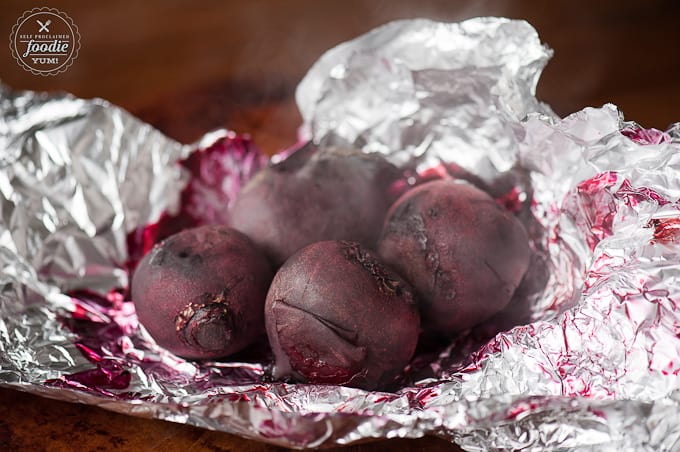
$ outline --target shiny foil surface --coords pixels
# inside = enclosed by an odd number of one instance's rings
[[[0,84],[0,385],[47,396],[95,405],[131,415],[153,417],[232,433],[283,446],[304,448],[346,444],[371,438],[441,436],[468,450],[680,450],[680,204],[680,125],[665,131],[645,129],[627,121],[614,105],[588,108],[561,119],[535,98],[536,83],[551,54],[528,23],[499,18],[477,18],[454,25],[421,20],[393,22],[326,52],[301,82],[295,95],[305,122],[300,135],[321,144],[350,144],[368,152],[380,152],[405,169],[402,189],[436,177],[461,177],[485,189],[520,218],[529,233],[533,255],[529,271],[508,309],[451,343],[420,347],[396,392],[370,392],[352,388],[274,382],[268,375],[272,359],[265,342],[224,362],[189,362],[159,348],[138,322],[126,289],[137,260],[158,240],[186,226],[224,222],[226,209],[241,186],[268,161],[250,140],[225,130],[207,134],[198,144],[181,145],[104,100],[80,100],[69,95],[14,91]]]

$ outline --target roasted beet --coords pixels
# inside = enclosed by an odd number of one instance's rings
[[[266,258],[246,236],[235,230],[222,226],[204,226],[185,230],[168,238],[154,247],[140,262],[133,277],[131,292],[139,319],[158,344],[180,356],[192,359],[209,359],[227,356],[242,349],[264,332],[263,307],[272,274],[270,265]]]
[[[356,150],[336,148],[317,149],[309,144],[280,163],[268,167],[260,172],[242,189],[230,211],[230,225],[248,235],[271,259],[276,266],[280,265],[292,254],[306,245],[322,240],[353,240],[373,249],[380,233],[385,215],[391,203],[388,193],[390,185],[400,176],[399,171],[379,154],[365,154]]]
[[[510,213],[501,207],[486,193],[468,184],[451,180],[439,180],[421,185],[404,194],[389,210],[378,246],[378,255],[413,285],[421,303],[423,329],[448,335],[459,333],[487,319],[506,306],[520,283],[528,267],[530,253],[526,231],[520,222]]]
[[[419,313],[410,288],[401,278],[383,265],[369,252],[361,248],[358,243],[346,241],[326,241],[310,245],[291,257],[276,274],[268,294],[265,309],[265,319],[268,337],[276,358],[274,376],[278,378],[287,377],[308,383],[346,385],[367,389],[384,388],[403,370],[413,355],[419,335]]]

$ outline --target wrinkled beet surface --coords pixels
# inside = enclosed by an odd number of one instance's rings
[[[317,384],[334,384],[352,386],[370,390],[388,386],[408,363],[414,353],[419,333],[419,313],[410,288],[403,280],[355,242],[343,241],[323,241],[306,247],[290,258],[276,274],[268,294],[265,309],[267,334],[276,359],[274,374],[276,378],[289,377],[293,380]]]
[[[203,226],[185,230],[169,237],[154,247],[140,262],[133,276],[131,294],[140,321],[158,344],[180,356],[192,359],[209,359],[223,357],[239,351],[255,340],[264,331],[263,308],[272,273],[269,262],[248,238],[238,231],[222,226]]]
[[[240,193],[230,211],[229,220],[231,226],[249,236],[270,258],[277,267],[296,251],[309,244],[325,240],[353,240],[373,249],[382,227],[385,215],[391,203],[389,188],[400,175],[399,171],[379,154],[365,154],[356,150],[337,148],[316,149],[309,144],[281,162],[266,168],[253,177]]]
[[[527,235],[523,225],[510,213],[501,207],[486,193],[468,184],[451,180],[438,180],[421,185],[407,192],[395,202],[388,213],[378,245],[378,255],[412,284],[419,297],[424,330],[447,335],[460,333],[489,318],[507,305],[528,268],[530,253]]]

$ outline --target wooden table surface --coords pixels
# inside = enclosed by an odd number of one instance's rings
[[[453,22],[476,16],[501,16],[526,19],[536,27],[543,41],[556,51],[539,84],[538,95],[560,115],[609,102],[616,103],[628,118],[648,127],[664,128],[680,119],[680,58],[676,57],[680,42],[680,2],[672,0],[575,2],[563,0],[547,2],[510,1],[396,0],[295,0],[203,1],[193,8],[188,1],[146,1],[88,2],[71,0],[42,2],[4,1],[0,5],[0,42],[0,69],[0,80],[14,88],[38,90],[65,90],[81,97],[101,97],[122,106],[180,141],[191,142],[213,128],[224,127],[250,134],[265,151],[272,152],[293,142],[300,119],[292,98],[296,84],[324,50],[392,19],[422,17]],[[0,450],[193,450],[271,451],[281,449],[225,434],[159,421],[137,419],[91,407],[48,400],[2,388],[0,398]],[[67,13],[81,30],[81,50],[71,69],[55,77],[34,76],[20,68],[8,52],[8,36],[13,25],[25,10],[45,4]],[[342,450],[458,450],[455,446],[434,437],[417,440],[391,440]]]

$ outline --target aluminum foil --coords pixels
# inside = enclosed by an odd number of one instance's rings
[[[529,273],[507,311],[450,344],[421,349],[405,373],[403,387],[395,392],[369,392],[352,388],[272,382],[266,375],[271,359],[264,343],[227,362],[188,362],[157,347],[136,319],[134,305],[127,298],[127,283],[135,262],[155,241],[185,226],[224,221],[224,212],[241,185],[267,162],[251,141],[226,130],[212,133],[194,145],[180,145],[105,101],[0,89],[0,385],[47,396],[96,405],[126,414],[159,418],[229,432],[288,447],[319,447],[375,438],[438,436],[454,441],[467,450],[680,450],[680,264],[680,125],[666,131],[648,130],[626,121],[614,105],[585,109],[561,120],[535,98],[535,83],[551,54],[528,23],[497,18],[477,18],[456,25],[420,20],[393,22],[325,53],[299,85],[296,99],[305,120],[302,136],[322,144],[349,143],[364,150],[381,152],[405,169],[405,186],[435,177],[463,177],[485,188],[521,218],[530,234],[533,255]]]

